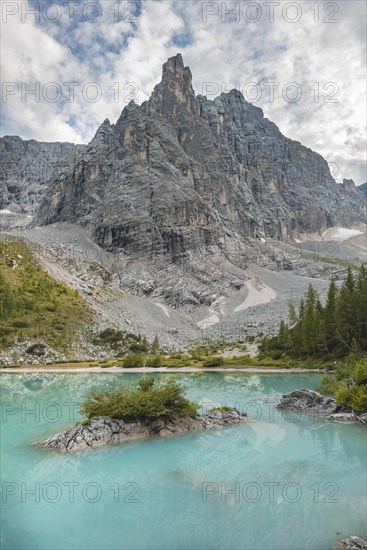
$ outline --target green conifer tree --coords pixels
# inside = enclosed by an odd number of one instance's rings
[[[151,345],[151,352],[153,355],[157,355],[159,353],[160,349],[160,345],[159,340],[157,336],[155,336]]]

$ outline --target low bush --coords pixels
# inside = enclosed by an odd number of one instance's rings
[[[96,416],[107,416],[130,422],[138,421],[145,422],[160,418],[171,419],[182,417],[196,417],[199,405],[184,398],[184,388],[173,379],[156,385],[153,378],[143,378],[139,383],[137,388],[122,386],[112,391],[100,391],[94,390],[89,393],[80,410],[83,415],[90,419]]]
[[[214,411],[218,411],[222,412],[222,413],[231,411],[232,410],[231,407],[225,406],[220,406],[216,407],[212,407],[209,411],[210,412]]]
[[[40,356],[44,355],[46,347],[44,344],[36,343],[27,348],[26,353],[29,354]]]
[[[213,367],[220,366],[224,364],[224,360],[223,357],[216,356],[208,359],[203,362],[203,366],[206,367]]]
[[[335,395],[336,402],[340,405],[349,407],[361,413],[367,412],[367,363],[365,360],[359,361],[353,361],[352,367],[348,360],[346,362],[336,367],[334,376],[325,376],[322,381],[322,385],[320,389],[323,393]]]
[[[163,365],[163,361],[161,356],[160,355],[156,355],[152,357],[149,357],[146,362],[146,367],[154,368],[158,368],[162,366]]]
[[[172,359],[182,359],[186,356],[182,353],[178,352],[175,352],[170,355],[171,360]]]
[[[123,367],[128,368],[139,368],[144,367],[145,361],[145,359],[143,355],[138,353],[129,353],[124,360],[123,365]]]
[[[12,323],[12,326],[18,328],[28,328],[30,325],[31,324],[27,321],[23,320],[17,320]]]
[[[114,343],[122,341],[124,339],[124,335],[122,332],[109,327],[99,333],[97,339],[105,343]]]
[[[180,359],[175,359],[171,357],[170,358],[166,358],[164,362],[167,366],[169,368],[179,368],[188,366],[192,365],[193,361],[191,357],[185,356],[184,356]]]

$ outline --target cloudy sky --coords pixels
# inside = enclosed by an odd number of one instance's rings
[[[241,90],[247,100],[262,108],[266,117],[274,121],[284,134],[321,153],[328,161],[335,179],[353,178],[357,185],[366,181],[366,1],[360,0],[327,2],[302,0],[296,2],[264,0],[252,2],[169,0],[146,1],[104,0],[23,0],[1,2],[2,18],[2,135],[18,135],[27,140],[88,142],[105,117],[114,123],[124,106],[132,99],[140,103],[148,98],[153,87],[160,81],[161,67],[168,57],[180,52],[192,71],[195,91],[212,98],[235,87]]]

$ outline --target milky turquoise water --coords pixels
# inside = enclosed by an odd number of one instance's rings
[[[302,387],[314,388],[321,382],[318,375],[255,375],[247,374],[196,374],[156,375],[160,379],[170,376],[179,379],[185,386],[189,397],[200,402],[204,410],[212,401],[242,408],[255,420],[247,424],[164,439],[154,439],[72,454],[61,455],[36,447],[33,442],[55,433],[79,419],[79,414],[73,414],[84,394],[92,387],[106,387],[110,381],[135,384],[141,375],[41,374],[4,374],[1,380],[2,415],[1,424],[2,549],[215,549],[330,550],[338,538],[352,534],[366,537],[366,432],[362,426],[329,423],[313,417],[301,417],[274,409],[274,405],[283,393]]]

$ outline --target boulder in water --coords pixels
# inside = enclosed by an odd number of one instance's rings
[[[276,407],[280,409],[286,409],[309,412],[315,412],[327,416],[336,412],[340,408],[336,403],[335,399],[323,395],[313,390],[305,389],[299,389],[284,395],[283,396],[280,402]]]

